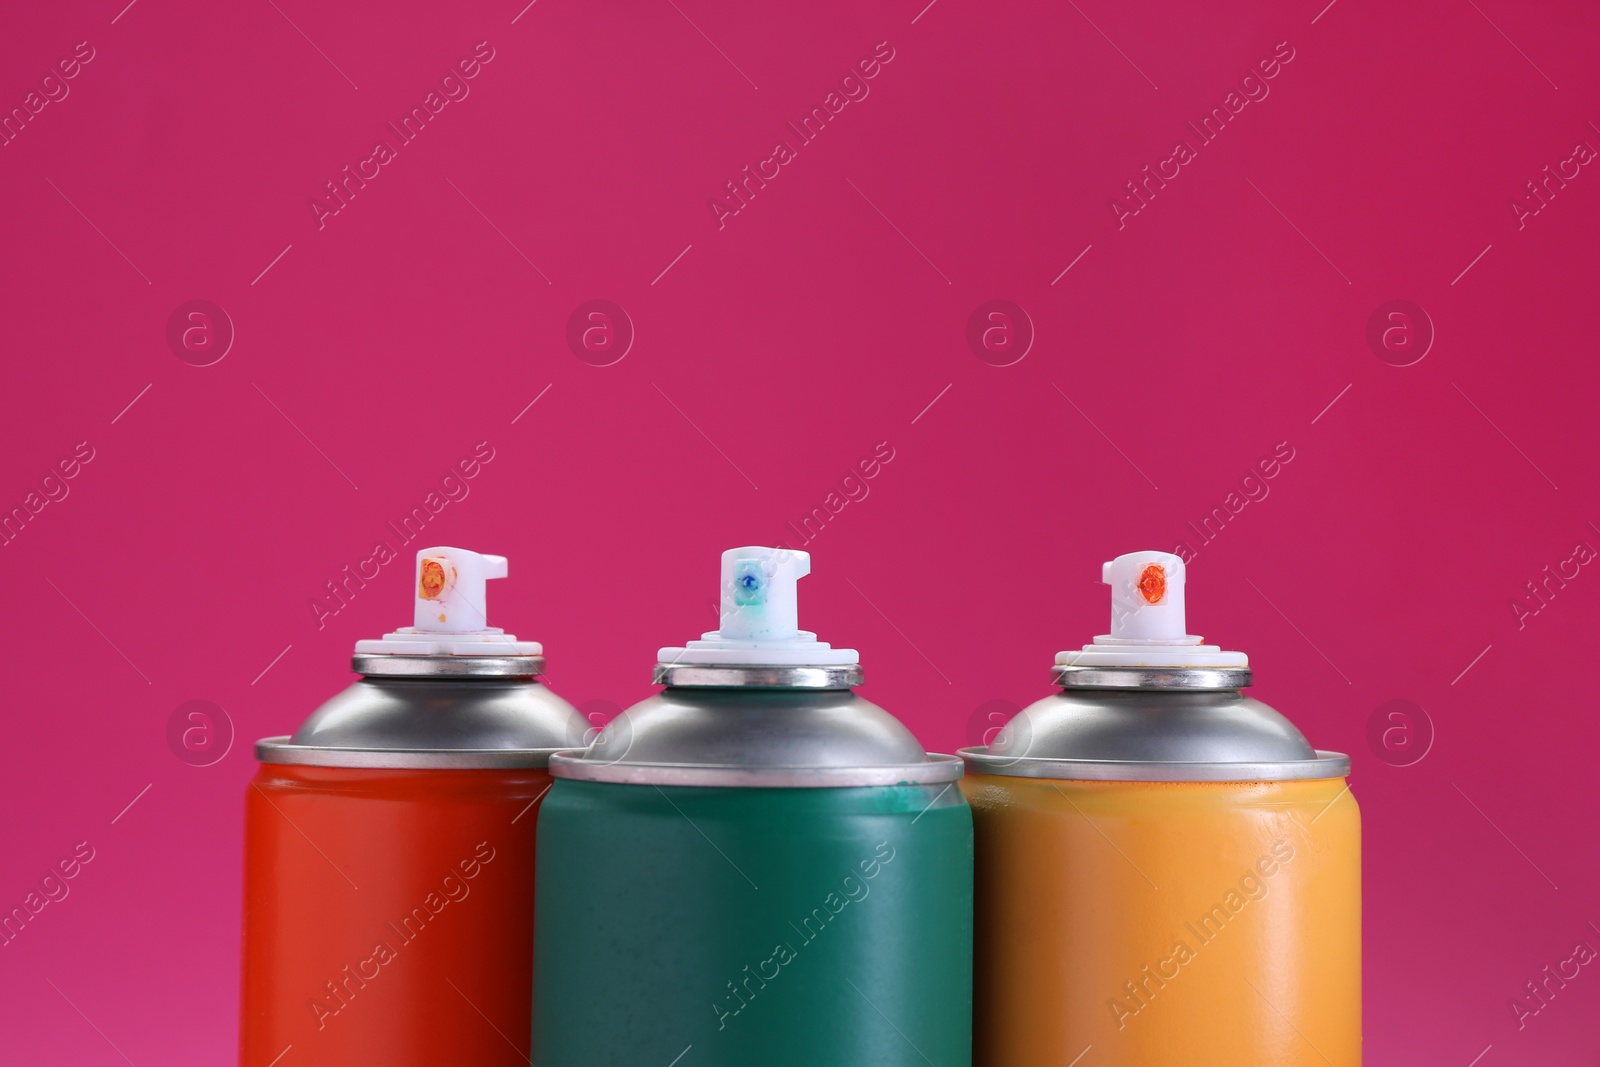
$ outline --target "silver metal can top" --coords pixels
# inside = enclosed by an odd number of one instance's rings
[[[453,655],[410,655],[359,653],[352,658],[353,669],[364,676],[402,677],[515,678],[531,678],[544,673],[545,660],[542,655],[465,656]]]
[[[554,777],[628,784],[747,787],[831,787],[950,783],[962,776],[962,762],[954,756],[926,753],[911,732],[888,712],[838,685],[795,684],[741,687],[731,677],[685,685],[686,676],[671,675],[678,683],[639,703],[614,719],[586,750],[556,754],[549,763]]]
[[[1052,681],[1063,688],[1082,689],[1207,690],[1236,690],[1249,686],[1253,680],[1252,670],[1248,666],[1207,667],[1135,667],[1058,665],[1052,669]]]
[[[589,738],[589,724],[574,707],[532,678],[542,667],[541,657],[498,657],[357,655],[354,666],[365,676],[324,704],[290,736],[266,738],[257,743],[257,757],[261,762],[357,768],[525,768],[546,766],[553,752],[584,744]]]
[[[858,653],[852,649],[838,649],[798,628],[797,582],[811,570],[807,552],[747,545],[721,555],[719,628],[694,641],[660,649],[652,680],[668,688],[616,717],[585,750],[558,754],[549,761],[553,776],[593,782],[651,785],[794,788],[949,783],[959,778],[963,768],[958,757],[927,754],[911,732],[890,714],[850,691],[863,680]]]
[[[1123,554],[1102,565],[1102,582],[1111,588],[1111,629],[1077,651],[1060,652],[1052,678],[1063,690],[1020,711],[989,744],[959,751],[974,773],[1074,780],[1193,782],[1274,781],[1344,777],[1351,767],[1347,755],[1315,750],[1297,728],[1276,710],[1240,692],[1253,681],[1246,654],[1203,643],[1202,637],[1186,633],[1186,561],[1170,552],[1144,551]]]
[[[711,664],[660,662],[654,668],[652,677],[653,683],[674,687],[700,687],[764,689],[849,689],[864,682],[863,669],[859,663],[839,665],[791,665]]]
[[[959,750],[973,773],[1079,780],[1138,781],[1272,781],[1344,777],[1350,770],[1349,756],[1314,749],[1297,728],[1273,708],[1238,691],[1250,681],[1248,668],[1064,668],[1055,670],[1062,691],[1021,710],[988,745]]]

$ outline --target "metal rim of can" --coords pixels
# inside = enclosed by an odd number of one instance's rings
[[[543,656],[471,656],[386,654],[369,653],[353,655],[352,668],[362,676],[405,677],[503,677],[508,678],[531,677],[544,673],[545,660]]]
[[[1052,670],[1052,682],[1064,688],[1221,690],[1235,690],[1249,686],[1253,681],[1251,668],[1244,667],[1132,667],[1057,665]]]
[[[1331,779],[1347,777],[1351,767],[1349,755],[1316,749],[1316,759],[1254,762],[1175,762],[1088,760],[1018,756],[991,756],[986,745],[957,749],[971,773],[1064,780],[1151,782],[1235,782]]]
[[[560,750],[550,757],[549,768],[552,777],[592,782],[634,785],[751,788],[841,788],[845,787],[942,784],[958,781],[964,772],[963,761],[956,755],[929,753],[921,764],[852,767],[774,767],[754,768],[742,766],[614,762],[609,764],[582,758],[583,749]]]
[[[849,689],[862,683],[864,675],[861,664],[796,666],[779,665],[686,664],[658,662],[653,669],[652,683],[676,687],[729,687],[763,689],[801,688],[806,689]]]
[[[256,758],[262,763],[364,769],[522,769],[547,767],[553,754],[562,749],[386,749],[299,745],[293,744],[288,734],[260,739],[256,744]]]

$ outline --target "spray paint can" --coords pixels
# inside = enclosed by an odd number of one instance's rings
[[[484,608],[486,580],[507,575],[506,558],[440,546],[417,553],[414,626],[357,645],[353,665],[362,678],[312,714],[291,737],[266,738],[256,746],[261,767],[246,792],[241,1067],[344,1067],[361,1062],[395,1065],[524,1063],[531,999],[535,810],[550,783],[547,766],[551,751],[583,742],[586,724],[576,710],[537,681],[543,666],[543,647],[488,626]]]
[[[901,722],[850,691],[863,680],[857,652],[833,648],[797,627],[796,582],[810,570],[806,552],[740,547],[722,555],[721,628],[684,647],[661,649],[653,678],[667,688],[615,718],[587,750],[553,757],[554,786],[539,815],[533,1061],[541,1067],[668,1067],[828,1067],[869,1063],[879,1067],[963,1067],[970,1062],[972,819],[958,787],[959,759],[927,754]]]
[[[1359,813],[1346,783],[1348,756],[1314,749],[1284,716],[1240,691],[1252,681],[1247,658],[1185,634],[1184,562],[1172,554],[1138,551],[1105,564],[1102,576],[1113,592],[1112,632],[1055,661],[1060,692],[1024,709],[985,747],[963,749],[976,830],[975,1064],[985,1067],[1078,1063],[1115,1067],[1155,1064],[1356,1067],[1361,1061]]]

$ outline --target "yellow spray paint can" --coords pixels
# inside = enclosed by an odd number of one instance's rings
[[[1058,692],[1021,711],[987,746],[962,750],[969,771],[962,784],[973,810],[976,843],[974,1057],[975,1067],[1032,1067],[1045,1063],[1083,1067],[1358,1067],[1361,1061],[1360,876],[1359,812],[1346,784],[1349,757],[1314,749],[1286,717],[1240,692],[1252,680],[1247,658],[1185,634],[1184,563],[1172,554],[1138,551],[1105,564],[1103,577],[1113,590],[1112,633],[1056,659]]]

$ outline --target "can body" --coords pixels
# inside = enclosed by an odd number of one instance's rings
[[[1204,1066],[1355,1067],[1360,1064],[1360,834],[1358,809],[1342,778],[1247,782],[1087,781],[971,773],[963,781],[976,824],[975,1064],[986,1067],[1071,1063],[1088,1048],[1100,1067],[1179,1063]]]
[[[537,804],[551,782],[546,769],[374,769],[266,763],[246,791],[241,1067],[266,1067],[292,1047],[282,1063],[310,1067],[374,1063],[407,1065],[524,1063],[531,1002],[532,914]]]
[[[954,784],[818,788],[741,788],[620,784],[557,780],[539,815],[533,1061],[543,1067],[598,1067],[675,1062],[678,1056],[701,1067],[838,1067],[845,1064],[962,1067],[970,1062],[972,821],[970,810]]]

